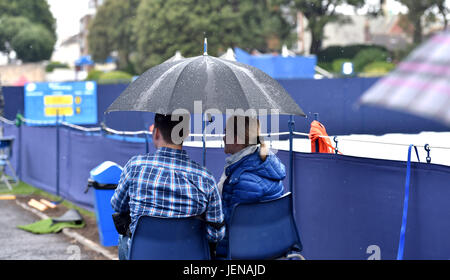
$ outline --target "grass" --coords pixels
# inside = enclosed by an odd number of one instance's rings
[[[57,201],[61,199],[56,196],[42,190],[34,187],[21,181],[16,186],[12,185],[13,189],[9,190],[4,184],[1,185],[0,190],[0,195],[5,195],[9,194],[19,196],[23,196],[36,195],[44,197],[51,201]],[[79,207],[67,201],[63,201],[61,204],[68,208],[77,210],[83,215],[95,218],[95,213]]]

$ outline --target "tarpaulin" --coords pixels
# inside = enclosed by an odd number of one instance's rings
[[[332,154],[315,154],[295,153],[294,203],[295,215],[304,248],[304,256],[308,259],[366,259],[379,257],[383,259],[396,259],[401,227],[405,182],[406,162],[352,157]],[[448,237],[450,230],[450,167],[431,164],[413,162],[411,166],[411,178],[408,219],[406,231],[404,259],[450,259],[450,241]],[[409,149],[405,148],[405,160]]]
[[[295,131],[307,132],[310,128],[310,122],[315,119],[314,114],[319,113],[319,121],[327,126],[328,135],[367,134],[381,135],[388,133],[418,133],[424,131],[448,131],[448,127],[436,121],[426,119],[416,116],[383,108],[364,105],[358,106],[360,96],[376,82],[379,78],[344,78],[340,79],[323,79],[319,80],[311,79],[277,79],[304,111],[308,118],[294,117],[295,125]],[[112,84],[110,85],[98,85],[97,92],[97,118],[99,123],[104,122],[107,126],[117,130],[137,131],[142,130],[148,130],[154,119],[154,114],[145,112],[116,112],[108,114],[103,113],[128,85],[124,84]],[[3,87],[5,98],[5,118],[13,120],[18,112],[24,112],[23,97],[23,87]],[[278,127],[272,129],[270,116],[267,120],[267,131],[278,132],[289,132],[288,125],[289,116],[279,116]]]
[[[312,154],[294,152],[294,186],[291,191],[288,184],[289,178],[284,179],[285,190],[293,192],[295,216],[304,248],[303,255],[308,259],[396,259],[402,220],[406,167],[406,162],[361,158],[331,154]],[[450,229],[450,167],[439,165],[413,162],[411,166],[411,174],[408,221],[406,229],[404,259],[450,259],[450,242],[448,236]],[[90,170],[105,161],[113,161],[123,166],[132,156],[145,153],[147,149],[152,153],[154,149],[152,142],[146,149],[145,142],[132,142],[109,138],[99,133],[87,133],[60,127],[60,194],[64,198],[92,210],[94,198],[93,192],[84,193]],[[5,135],[16,137],[12,162],[25,182],[52,193],[56,193],[56,129],[52,127],[31,127],[23,126],[19,129],[13,126],[5,125]],[[223,149],[215,148],[207,148],[206,165],[218,181],[223,171],[225,160]],[[189,156],[197,162],[202,163],[202,148],[186,147]],[[278,151],[277,155],[289,171],[289,151]],[[408,151],[405,147],[405,160]]]

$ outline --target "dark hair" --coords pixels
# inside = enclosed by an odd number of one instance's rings
[[[182,142],[184,138],[183,136],[185,128],[183,127],[180,131],[178,137],[180,138],[176,139],[172,139],[172,132],[175,127],[183,121],[185,116],[184,115],[180,115],[178,121],[173,121],[172,119],[172,115],[155,114],[154,124],[154,128],[158,128],[160,131],[165,142],[172,144],[182,144]],[[177,141],[177,140],[181,140],[182,141]]]

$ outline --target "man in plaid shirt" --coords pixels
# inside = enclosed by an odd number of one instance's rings
[[[119,237],[119,259],[126,259],[128,255],[128,250],[130,243],[130,238],[134,231],[139,217],[144,215],[160,217],[175,218],[197,216],[203,214],[207,224],[207,237],[210,242],[215,243],[222,239],[225,233],[224,218],[222,211],[221,198],[214,177],[206,169],[190,159],[187,154],[182,148],[182,144],[174,144],[172,132],[181,121],[171,121],[171,115],[164,116],[156,113],[153,131],[153,143],[157,149],[154,155],[149,154],[136,156],[130,159],[123,169],[119,183],[111,200],[112,208],[119,213],[130,213],[131,221],[128,235]]]

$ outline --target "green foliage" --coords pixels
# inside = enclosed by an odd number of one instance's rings
[[[333,67],[332,62],[324,62],[318,61],[317,63],[317,67],[318,66],[323,69],[329,72],[333,72]]]
[[[352,62],[350,61],[352,60],[343,58],[341,59],[337,59],[332,62],[332,72],[335,73],[341,73],[342,71],[342,65],[346,62]]]
[[[132,75],[122,71],[113,71],[109,72],[106,72],[101,74],[98,80],[98,83],[101,84],[122,83],[125,82],[130,82],[132,78]]]
[[[373,45],[353,44],[355,45],[341,46],[331,46],[324,49],[317,54],[318,60],[320,62],[331,62],[337,59],[345,59],[352,60],[360,51],[368,49],[378,49],[382,51],[387,52],[387,50],[384,46]]]
[[[46,69],[45,67],[46,72],[53,72],[53,70],[58,68],[59,69],[67,69],[70,67],[67,64],[55,61],[54,61],[47,63]]]
[[[123,83],[121,82],[127,83],[131,81],[132,77],[130,74],[122,71],[117,71],[105,72],[98,70],[93,69],[91,70],[90,70],[86,79],[88,81],[96,81],[100,84],[102,84]]]
[[[161,63],[175,54],[178,49],[185,57],[201,55],[203,51],[203,38],[208,36],[208,54],[217,55],[223,52],[229,47],[238,46],[247,50],[256,49],[263,51],[268,51],[274,49],[280,49],[283,43],[290,45],[294,40],[293,23],[287,21],[279,6],[274,4],[276,0],[261,1],[251,0],[231,1],[213,0],[134,0],[130,1],[114,0],[106,0],[104,4],[99,8],[95,17],[89,27],[89,48],[94,61],[103,61],[115,50],[118,55],[118,69],[134,74],[141,73],[150,67]]]
[[[133,35],[133,24],[140,0],[122,1],[124,0],[107,0],[98,10],[96,15],[89,27],[89,33],[88,37],[90,53],[95,61],[103,61],[114,51],[118,51],[118,65],[119,69],[126,69],[130,67],[130,55],[135,49],[135,41]]]
[[[27,18],[20,16],[15,17],[9,16],[4,16],[0,18],[0,51],[7,52],[9,53],[12,49],[11,48],[10,43],[15,36],[24,28],[27,28],[33,25]]]
[[[55,20],[50,11],[48,4],[46,0],[0,0],[0,50],[9,54],[12,50],[16,51],[18,58],[25,62],[34,62],[49,59],[53,50],[54,45],[56,42],[56,29]],[[25,35],[31,35],[31,38],[26,38]]]
[[[103,73],[105,73],[102,71],[93,69],[89,71],[86,79],[88,81],[98,81]]]
[[[439,6],[442,2],[442,0],[398,0],[401,3],[407,7],[408,11],[407,16],[410,22],[414,25],[414,29],[413,40],[416,44],[422,42],[422,29],[423,31],[422,22],[422,18],[425,14],[427,10],[434,8],[439,8]]]
[[[310,53],[317,54],[321,50],[324,37],[324,29],[327,24],[333,22],[344,22],[347,18],[343,15],[336,12],[336,7],[343,4],[351,5],[357,7],[363,6],[366,0],[329,0],[325,1],[321,0],[278,0],[278,1],[291,6],[293,8],[303,13],[308,20],[308,29],[311,31],[312,41],[310,49]]]
[[[342,64],[345,62],[352,62],[354,67],[354,72],[366,72],[366,66],[371,65],[371,67],[367,69],[374,72],[379,71],[385,74],[385,70],[381,71],[379,68],[383,67],[387,69],[386,71],[390,71],[394,65],[394,64],[387,61],[390,59],[390,54],[385,48],[380,46],[356,45],[343,47],[337,46],[330,47],[322,51],[319,57],[323,60],[317,64],[328,71],[338,74],[342,72]],[[328,62],[331,58],[335,58],[332,62]]]
[[[10,16],[15,17],[19,16],[27,18],[31,22],[44,26],[52,35],[56,40],[56,21],[51,12],[48,4],[46,0],[0,0],[0,13],[1,17],[6,16]]]
[[[137,41],[137,57],[135,65],[136,69],[141,72],[152,66],[156,65],[171,57],[178,49],[185,57],[201,55],[203,51],[203,41],[205,34],[208,38],[208,54],[215,55],[225,51],[227,47],[239,46],[245,49],[257,49],[265,51],[271,48],[280,48],[282,42],[289,40],[292,28],[282,16],[281,10],[271,4],[271,1],[259,1],[247,0],[226,2],[218,0],[142,0],[139,7],[134,27],[135,37]]]
[[[17,54],[17,57],[21,59],[24,62],[36,62],[50,59],[53,49],[55,43],[55,39],[51,33],[47,29],[40,25],[32,25],[34,26],[29,26],[23,29],[12,39],[11,44],[12,49],[14,49]]]
[[[354,67],[356,72],[360,72],[363,71],[364,67],[372,63],[373,62],[387,62],[387,61],[389,57],[389,53],[376,48],[371,48],[363,50],[362,50],[354,57],[353,61]]]
[[[395,64],[387,62],[380,61],[376,61],[369,64],[364,67],[363,72],[367,77],[367,75],[374,76],[379,76],[387,74],[395,68]]]

